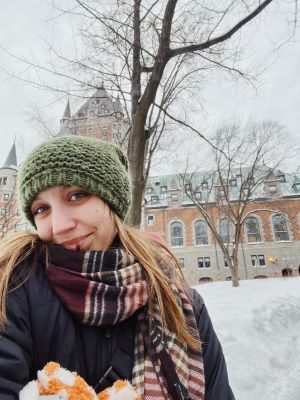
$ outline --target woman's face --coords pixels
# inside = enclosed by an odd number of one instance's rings
[[[110,247],[116,235],[117,230],[109,206],[97,196],[90,193],[76,186],[68,187],[60,186],[46,189],[38,194],[31,204],[31,209],[37,229],[38,236],[44,241],[51,242],[62,245],[64,248],[72,250],[105,250]]]

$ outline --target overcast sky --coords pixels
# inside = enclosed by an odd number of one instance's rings
[[[244,118],[251,117],[261,119],[269,118],[274,119],[286,127],[292,137],[291,146],[300,145],[300,38],[299,29],[292,40],[272,54],[273,43],[281,42],[287,35],[287,31],[277,7],[274,7],[274,12],[269,12],[261,24],[253,23],[247,30],[247,34],[251,40],[249,48],[245,54],[245,65],[255,59],[259,60],[268,55],[267,62],[271,65],[259,81],[257,91],[242,83],[238,85],[223,79],[213,79],[201,94],[201,99],[204,103],[204,116],[205,126],[212,127],[218,124],[221,120],[234,115],[238,118]],[[47,2],[35,0],[12,0],[1,7],[0,20],[0,45],[13,53],[26,56],[30,55],[37,59],[46,59],[44,39],[59,38],[63,47],[65,39],[67,45],[71,45],[67,40],[73,27],[70,20],[62,22],[57,18],[52,20],[53,14]],[[15,79],[9,78],[5,72],[0,69],[0,117],[1,129],[0,164],[3,164],[16,135],[17,139],[19,158],[23,158],[25,153],[41,139],[30,125],[26,114],[30,106],[34,103],[38,103],[49,117],[58,121],[62,116],[67,99],[64,95],[58,100],[52,93],[33,88]],[[25,70],[25,65],[16,68],[16,61],[0,50],[0,68],[16,71]],[[299,166],[300,161],[295,160],[295,169]],[[278,0],[274,3],[283,2]]]

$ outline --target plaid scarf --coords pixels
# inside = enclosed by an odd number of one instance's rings
[[[165,376],[168,368],[163,365],[165,359],[172,363],[180,382],[178,390],[182,393],[184,399],[199,400],[204,399],[204,379],[203,364],[201,352],[188,348],[181,343],[173,332],[162,328],[158,304],[154,304],[153,314],[149,320],[146,305],[148,298],[148,286],[145,276],[145,272],[139,263],[135,262],[132,256],[127,256],[120,248],[103,251],[73,251],[67,250],[60,246],[48,245],[48,261],[47,278],[52,288],[69,310],[81,323],[94,326],[112,325],[128,318],[139,309],[138,322],[136,326],[134,357],[134,365],[132,373],[132,384],[143,399],[167,400],[172,399]],[[170,280],[170,285],[183,312],[188,326],[192,329],[200,343],[193,309],[185,291]]]

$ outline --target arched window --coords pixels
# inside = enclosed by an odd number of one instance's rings
[[[283,214],[275,214],[272,219],[274,232],[276,241],[282,241],[289,240],[289,236],[286,219]]]
[[[222,218],[220,221],[220,235],[223,242],[224,243],[230,243],[232,238],[232,225],[228,219],[226,218]]]
[[[207,245],[208,243],[208,231],[207,224],[205,221],[199,220],[201,221],[196,221],[194,226],[195,228],[195,237],[196,245]]]
[[[245,222],[248,242],[261,242],[261,237],[259,223],[257,218],[253,216],[251,216],[247,218]]]
[[[183,228],[181,223],[179,222],[173,222],[171,225],[171,246],[183,246]]]

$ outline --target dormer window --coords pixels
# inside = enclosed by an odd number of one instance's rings
[[[275,185],[269,185],[269,192],[270,194],[274,194],[277,193],[277,186]]]
[[[147,189],[146,187],[146,192],[147,194],[151,194],[152,192],[152,187],[148,187]]]
[[[243,188],[243,194],[244,198],[248,196],[250,196],[249,188]]]
[[[167,186],[161,186],[160,190],[161,192],[161,194],[166,193],[167,189]]]
[[[293,188],[295,192],[299,193],[300,191],[300,183],[297,183],[293,185]]]
[[[152,205],[160,203],[159,202],[159,197],[157,196],[151,196],[151,203]]]
[[[186,183],[185,186],[185,191],[191,191],[191,184],[190,183]]]
[[[220,199],[224,199],[225,198],[225,194],[224,190],[220,189],[222,190],[219,190],[219,195]]]
[[[203,191],[203,189],[208,189],[208,182],[204,181],[206,182],[202,182],[201,186]]]
[[[253,177],[249,177],[248,180],[248,182],[250,186],[254,185],[254,178]]]
[[[200,192],[196,192],[195,195],[195,199],[199,201],[203,200],[202,199],[202,193]]]
[[[171,201],[175,202],[178,201],[178,194],[177,193],[173,193],[172,195],[171,193]]]
[[[285,177],[285,175],[283,174],[279,174],[281,175],[277,175],[277,180],[282,183],[286,182]]]
[[[232,179],[229,181],[230,187],[236,187],[237,185],[237,180],[236,179]]]

